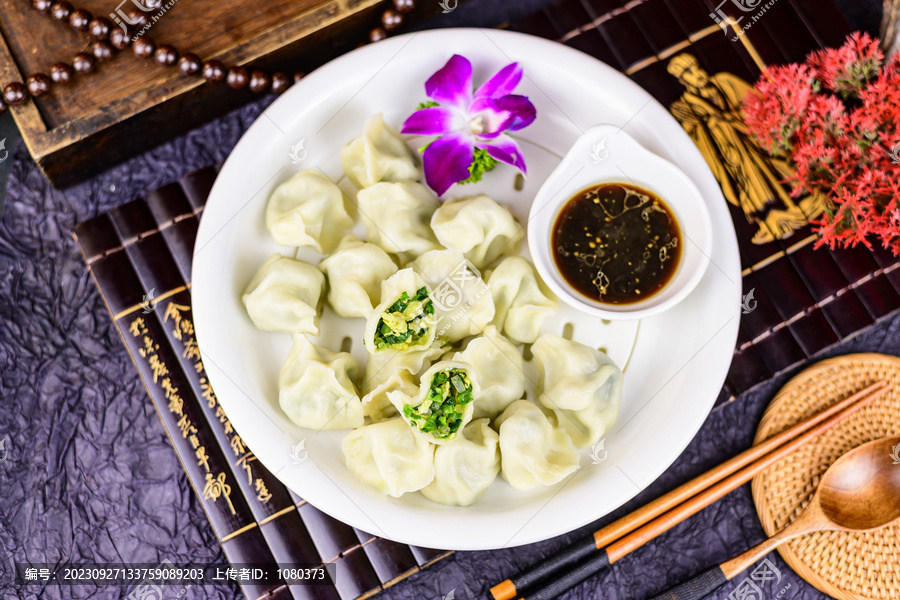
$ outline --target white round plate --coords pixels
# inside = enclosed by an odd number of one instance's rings
[[[372,534],[419,546],[467,550],[500,548],[534,542],[562,534],[606,515],[643,490],[677,458],[703,423],[722,385],[729,366],[738,329],[741,293],[738,248],[726,203],[702,156],[677,122],[645,91],[612,68],[571,48],[539,38],[504,31],[469,29],[446,29],[399,36],[356,50],[315,71],[274,102],[246,132],[221,170],[204,211],[195,247],[193,273],[193,311],[201,356],[216,394],[237,432],[262,463],[299,496],[335,518]],[[445,507],[414,493],[394,500],[357,481],[345,467],[340,445],[346,431],[315,432],[295,426],[278,407],[277,375],[290,347],[290,335],[255,330],[241,303],[241,294],[258,266],[275,251],[290,255],[296,250],[277,246],[265,229],[264,208],[271,190],[301,169],[317,168],[340,180],[339,148],[361,133],[365,119],[380,111],[394,128],[425,98],[423,83],[456,52],[472,61],[476,85],[510,62],[519,61],[526,75],[516,92],[529,96],[539,113],[533,125],[517,133],[530,171],[522,192],[513,190],[514,169],[502,164],[479,184],[450,190],[446,196],[484,192],[510,207],[524,226],[533,194],[583,130],[600,122],[618,125],[648,149],[676,164],[695,182],[707,202],[714,226],[713,261],[696,290],[674,309],[640,322],[607,323],[571,311],[546,322],[544,331],[573,330],[573,338],[595,347],[604,347],[626,372],[624,394],[617,423],[605,438],[605,449],[582,453],[581,469],[558,485],[526,493],[517,491],[498,478],[484,497],[470,507]],[[343,339],[358,360],[366,357],[360,341],[362,321],[337,320],[326,308],[319,343],[337,351]],[[292,448],[302,440],[308,453],[304,461],[292,459]],[[315,260],[315,255],[301,252],[297,256]]]

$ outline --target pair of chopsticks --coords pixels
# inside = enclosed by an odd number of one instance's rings
[[[779,434],[753,447],[673,490],[654,501],[578,541],[562,551],[494,586],[490,591],[495,600],[550,600],[599,572],[747,482],[760,472],[778,462],[809,441],[833,427],[840,421],[886,393],[891,387],[883,380],[873,384]]]

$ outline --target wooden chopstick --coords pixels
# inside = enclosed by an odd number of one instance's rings
[[[889,385],[883,380],[873,384],[777,435],[747,450],[664,495],[643,507],[578,541],[539,564],[535,565],[492,587],[490,591],[495,600],[512,600],[553,575],[568,570],[566,574],[528,594],[528,598],[549,598],[555,596],[609,565],[746,482],[762,470],[773,464],[814,437],[829,429],[846,416],[855,412],[890,389]]]
[[[785,444],[704,490],[687,501],[664,513],[603,549],[599,549],[575,565],[572,570],[555,579],[537,586],[535,590],[527,595],[528,600],[550,600],[587,579],[701,510],[752,479],[755,475],[781,460],[809,441],[833,427],[844,418],[856,412],[873,400],[881,396],[890,389],[887,385],[880,387],[876,385],[862,391],[875,390],[859,399],[857,393],[839,404],[844,404],[852,398],[858,398],[856,403],[852,404],[806,431]],[[717,469],[712,469],[713,477],[718,477]],[[520,598],[526,598],[524,594],[519,594]]]

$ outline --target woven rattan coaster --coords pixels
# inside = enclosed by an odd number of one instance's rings
[[[845,453],[866,442],[900,434],[900,358],[877,354],[856,354],[831,359],[815,364],[791,380],[777,395],[764,414],[755,439],[759,443],[880,379],[890,381],[892,390],[753,479],[752,494],[764,529],[770,536],[784,528],[806,508],[825,470]],[[867,533],[823,532],[808,535],[781,546],[779,553],[798,575],[823,592],[839,600],[900,600],[900,524],[876,531]]]

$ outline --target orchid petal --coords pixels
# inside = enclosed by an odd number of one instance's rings
[[[500,98],[479,98],[474,101],[470,109],[470,118],[476,116],[481,119],[481,131],[477,136],[488,139],[495,138],[505,131],[513,131],[521,129],[533,122],[536,116],[536,109],[527,97],[518,95],[508,95]]]
[[[488,97],[499,97],[511,94],[520,81],[523,75],[523,69],[516,63],[511,63],[501,69],[480,87],[475,94],[475,98]]]
[[[453,55],[443,67],[432,75],[425,83],[425,90],[428,97],[437,102],[446,105],[465,111],[472,102],[472,65],[465,57],[458,55]]]
[[[511,113],[513,117],[507,126],[507,130],[514,131],[524,128],[531,124],[536,119],[536,109],[532,103],[526,96],[518,95],[507,95],[497,99],[497,108]]]
[[[406,134],[429,135],[442,135],[459,129],[465,124],[457,113],[442,106],[417,110],[408,117],[401,127],[401,133]]]
[[[480,140],[475,144],[486,151],[496,160],[509,164],[518,168],[523,174],[527,174],[524,158],[516,142],[510,137],[504,135],[495,139],[486,141]]]
[[[436,140],[428,146],[423,155],[424,170],[426,181],[431,188],[440,196],[453,184],[466,179],[470,176],[469,168],[474,158],[474,147],[471,139],[462,133],[452,133]]]

